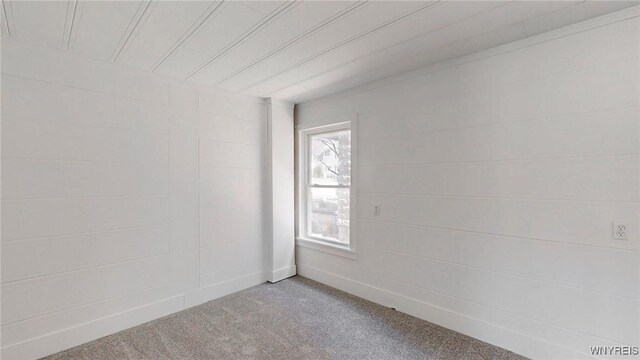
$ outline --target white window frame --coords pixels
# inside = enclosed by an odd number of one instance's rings
[[[357,225],[356,202],[357,194],[356,187],[357,169],[356,162],[357,156],[356,152],[357,146],[357,122],[355,118],[350,120],[326,125],[303,125],[297,127],[297,139],[296,154],[298,159],[297,164],[297,198],[296,245],[354,259],[356,254]],[[351,168],[349,192],[350,199],[349,226],[349,245],[330,239],[308,235],[308,216],[310,204],[308,200],[310,168],[310,136],[339,130],[351,130]],[[328,186],[333,188],[336,186]]]

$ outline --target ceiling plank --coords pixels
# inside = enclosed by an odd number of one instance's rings
[[[219,85],[249,69],[281,52],[285,49],[305,39],[314,33],[330,25],[353,12],[358,10],[367,5],[367,1],[359,1],[351,5],[309,29],[300,34],[264,55],[248,64],[238,69],[217,81],[216,85]]]
[[[213,3],[193,25],[172,45],[152,67],[151,71],[156,71],[161,66],[183,46],[188,39],[200,29],[203,25],[217,16],[220,12],[228,3],[225,1],[218,1]]]
[[[274,78],[280,75],[314,60],[319,58],[348,44],[375,33],[394,24],[419,13],[436,4],[435,2],[431,2],[427,3],[424,3],[383,22],[359,32],[356,34],[331,45],[330,47],[324,48],[317,52],[279,70],[262,77],[258,80],[238,90],[240,92],[248,90],[258,85]]]
[[[224,82],[218,86],[235,91],[254,82],[259,79],[304,59],[322,49],[326,49],[344,40],[375,27],[395,17],[414,10],[422,4],[415,2],[379,2],[371,1],[367,4],[331,23],[332,24],[310,34],[302,40],[285,48]],[[193,80],[215,85],[215,80],[223,77],[216,73],[216,69],[212,67],[197,76]],[[268,35],[280,39],[287,28],[283,30],[267,29],[258,38],[262,38],[265,43],[278,43],[269,39]],[[228,58],[235,59],[236,63],[241,61],[241,56],[229,55],[220,62],[223,68],[232,69]],[[324,3],[309,3],[311,15],[300,14],[301,19],[312,19],[319,11],[312,11],[315,6],[324,5]],[[287,17],[281,21],[291,23],[290,28],[300,28],[295,22],[305,22]],[[260,48],[260,44],[252,44],[253,40],[243,46],[252,45],[251,49]],[[250,53],[249,49],[242,49],[238,51],[241,55]],[[283,28],[281,26],[275,26],[275,28]]]
[[[496,8],[485,14],[480,14],[449,25],[431,33],[429,37],[423,37],[397,44],[335,65],[324,71],[270,91],[274,94],[288,98],[307,99],[311,96],[315,97],[328,92],[339,91],[370,81],[374,77],[379,78],[415,69],[528,37],[523,25],[528,19],[537,18],[566,8],[575,11],[576,4],[569,2],[553,3],[529,3],[525,5],[514,3]]]
[[[524,26],[528,36],[532,36],[544,32],[566,25],[568,23],[573,23],[585,20],[594,17],[622,9],[629,6],[629,2],[621,1],[582,1],[570,7],[564,7],[553,12],[530,19],[524,22]]]
[[[75,17],[75,22],[74,29],[69,41],[68,51],[72,53],[107,62],[111,61],[113,56],[114,51],[120,43],[126,30],[128,29],[139,9],[142,1],[79,1],[78,8]]]
[[[360,64],[351,68],[350,77],[369,67],[368,62],[378,62],[382,56],[390,67],[400,61],[405,61],[421,54],[432,53],[442,53],[436,47],[453,45],[471,38],[491,33],[501,29],[504,34],[498,33],[494,34],[490,41],[486,40],[484,44],[489,47],[526,37],[521,22],[531,18],[555,11],[560,8],[572,6],[574,2],[537,2],[519,3],[513,2],[494,5],[485,10],[449,24],[417,33],[411,33],[414,28],[420,28],[420,23],[437,23],[438,19],[425,19],[415,18],[417,23],[408,23],[404,24],[406,28],[399,31],[403,34],[392,41],[383,37],[378,39],[370,38],[368,42],[355,49],[338,54],[332,59],[323,58],[303,68],[292,69],[290,73],[282,76],[276,84],[261,86],[261,92],[279,92],[292,85],[303,85],[313,79],[330,74],[352,64]],[[463,55],[481,49],[479,40],[470,42],[466,45],[467,51],[461,48],[454,52],[450,52],[451,56]],[[457,2],[443,4],[449,7],[456,6]],[[464,8],[458,9],[454,13],[460,12],[470,5],[464,4]],[[426,60],[423,66],[430,64]]]
[[[163,64],[180,53],[187,43],[201,32],[201,28],[206,28],[205,24],[210,24],[213,17],[219,19],[220,10],[216,10],[212,17],[206,16],[220,5],[224,8],[230,7],[226,3],[218,4],[207,1],[158,1],[153,10],[130,43],[120,56],[119,63],[148,71],[153,71],[154,67],[164,58]],[[171,56],[167,56],[176,45],[180,51],[174,51]],[[215,35],[224,38],[224,34]]]
[[[279,96],[286,99],[307,99],[361,83],[378,79],[544,32],[636,5],[634,2],[550,1],[529,2],[511,1],[479,2],[411,1],[305,2],[301,0],[257,1],[172,1],[150,0],[92,2],[83,0],[32,1],[0,0],[0,28],[3,37],[64,50],[78,55],[134,67],[175,78],[219,87],[225,90],[258,96]]]
[[[78,8],[82,6],[83,2],[79,5],[77,0],[67,0],[67,9],[65,23],[65,28],[63,34],[62,47],[65,51],[69,50],[70,43],[71,41],[73,32],[75,28],[76,19],[76,15],[79,10]]]
[[[62,45],[61,39],[63,38],[67,8],[67,1],[5,1],[5,3],[10,3],[11,7],[10,13],[13,19],[10,23],[11,27],[11,36],[18,40],[60,49]]]
[[[217,60],[215,66],[210,66],[199,73],[192,80],[205,83],[214,86],[222,79],[233,73],[245,67],[244,71],[253,72],[253,67],[261,67],[264,62],[272,62],[272,58],[277,57],[282,53],[296,47],[296,44],[305,42],[304,40],[325,29],[331,28],[333,23],[338,23],[371,3],[335,1],[337,2],[302,2],[290,11],[261,31]],[[203,52],[204,56],[200,62],[195,64],[169,64],[174,67],[162,69],[168,72],[172,70],[183,71],[183,76],[187,76],[185,70],[190,71],[201,63],[218,49],[225,45],[221,40],[217,46],[213,46],[209,52]],[[244,20],[248,28],[260,20],[258,19],[251,22]],[[227,28],[222,24],[217,24],[218,31]],[[214,27],[209,29],[208,34],[215,34]],[[240,32],[236,31],[234,37],[240,37]]]
[[[10,2],[6,2],[5,0],[0,0],[0,11],[2,12],[0,20],[1,20],[1,26],[2,36],[10,37],[12,32],[11,27],[11,21],[8,19],[12,16],[10,14],[11,10],[11,6]]]
[[[178,51],[168,58],[156,72],[167,76],[184,79],[195,69],[200,66],[234,40],[240,37],[264,18],[270,13],[283,4],[283,2],[259,2],[261,3],[229,1],[227,6],[212,20],[203,25],[199,30],[187,39]],[[205,73],[213,70],[225,68],[224,61],[228,60],[230,55],[240,50],[260,36],[254,36],[240,46],[235,48],[221,59],[215,65],[208,68]],[[235,62],[232,66],[241,65],[241,62]],[[258,34],[264,36],[264,31]]]
[[[421,39],[429,40],[442,38],[441,33],[448,39],[452,39],[456,36],[472,36],[478,28],[468,26],[479,20],[484,25],[500,24],[500,21],[491,22],[491,18],[496,12],[509,14],[503,10],[511,3],[503,2],[476,2],[469,4],[458,2],[440,3],[430,11],[422,13],[396,26],[392,29],[387,29],[370,37],[361,39],[359,43],[354,42],[335,52],[331,58],[324,57],[316,59],[312,62],[308,62],[281,75],[275,84],[264,83],[255,87],[254,91],[279,93],[291,86],[298,85],[305,87],[306,82],[321,81],[322,76],[337,72],[342,68],[350,65],[363,66],[362,71],[367,67],[365,63],[370,59],[377,59],[391,51],[393,59],[387,59],[391,65],[406,61],[406,52],[416,52],[419,47]],[[354,67],[349,67],[352,75]],[[402,53],[398,48],[403,46]]]
[[[214,63],[221,57],[263,29],[271,23],[277,20],[281,16],[292,9],[292,8],[299,3],[295,1],[287,1],[270,13],[258,23],[256,24],[246,32],[213,55],[198,67],[188,74],[187,79],[191,78]]]
[[[122,36],[121,40],[116,48],[113,53],[112,62],[117,62],[122,52],[130,42],[133,38],[135,34],[148,18],[152,12],[155,5],[155,1],[145,0],[141,2],[137,12],[132,19],[129,25]]]

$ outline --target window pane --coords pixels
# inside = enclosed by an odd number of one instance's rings
[[[351,156],[351,143],[350,130],[343,130],[334,132],[312,135],[310,138],[310,163],[311,167],[310,172],[311,184],[318,185],[350,185]]]
[[[310,215],[309,221],[310,235],[317,236],[345,243],[349,243],[349,189],[339,188],[310,188],[310,195],[311,200],[309,209]]]

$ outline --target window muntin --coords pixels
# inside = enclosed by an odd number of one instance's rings
[[[306,168],[304,172],[306,176],[305,187],[305,217],[304,237],[348,246],[350,242],[350,217],[351,156],[351,131],[347,124],[337,128],[333,126],[331,130],[314,130],[306,133]]]

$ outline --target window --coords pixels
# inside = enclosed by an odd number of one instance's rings
[[[352,133],[351,122],[300,130],[298,143],[299,167],[298,239],[306,243],[312,242],[316,245],[327,245],[340,249],[352,250],[352,218],[353,214],[352,187]]]

